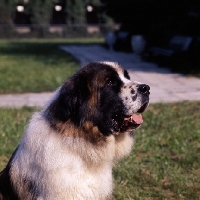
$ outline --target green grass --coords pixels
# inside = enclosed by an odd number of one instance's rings
[[[125,159],[114,169],[115,181],[116,186],[113,199],[194,199],[198,199],[200,195],[200,125],[199,121],[200,117],[200,102],[193,103],[185,102],[184,103],[170,104],[159,104],[151,105],[146,113],[144,113],[144,123],[140,129],[136,131],[135,135],[136,143],[133,153],[129,157]]]
[[[165,104],[152,104],[143,115],[144,123],[135,133],[135,137],[136,143],[131,155],[121,161],[116,166],[113,173],[115,178],[115,188],[112,200],[136,199],[134,200],[153,199],[199,199],[200,195],[200,125],[199,121],[200,117],[200,102],[181,102],[183,103]],[[34,109],[30,108],[16,109],[4,109],[0,108],[0,115],[1,120],[0,127],[0,169],[3,169],[13,151],[19,142],[25,126],[30,116]]]
[[[58,45],[81,44],[89,44],[97,42],[100,43],[104,40],[100,39],[81,39],[51,40],[49,39],[35,40],[0,40],[0,94],[17,93],[35,92],[52,91],[56,88],[68,77],[76,71],[79,67],[78,62],[70,55],[63,51],[58,49]]]
[[[19,142],[21,138],[28,120],[36,109],[32,108],[25,107],[21,109],[14,109],[0,108],[0,116],[1,120],[0,127],[0,169],[2,169],[8,161],[9,158]]]

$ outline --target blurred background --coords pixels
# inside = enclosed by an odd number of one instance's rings
[[[182,65],[182,73],[199,74],[199,66],[200,60],[199,56],[200,48],[200,8],[198,1],[190,0],[179,1],[167,0],[98,0],[20,0],[0,0],[0,38],[83,38],[92,38],[105,38],[105,46],[116,51],[134,52],[140,54],[147,61],[156,62],[162,66],[167,64],[176,71],[177,66]]]
[[[105,11],[106,9],[106,4],[104,4],[99,0],[47,0],[0,0],[0,37],[36,37],[40,38],[49,37],[85,37],[89,36],[100,37],[103,30],[101,30],[109,25],[114,25],[109,17],[108,18]]]
[[[174,34],[189,35],[198,37],[200,34],[200,15],[200,7],[197,1],[189,0],[180,1],[166,0],[158,1],[160,0],[95,0],[44,0],[0,0],[0,37],[35,36],[39,37],[56,36],[64,37],[68,35],[66,28],[69,27],[79,28],[79,30],[84,27],[88,33],[95,32],[99,32],[102,26],[113,25],[117,25],[115,28],[122,31],[126,31],[130,34],[144,34],[150,42],[149,44],[159,44],[163,42],[161,38],[165,37],[165,41]],[[84,32],[77,31],[80,35],[78,36],[84,36]]]

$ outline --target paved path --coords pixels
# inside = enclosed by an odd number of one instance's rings
[[[179,74],[171,73],[169,69],[165,68],[159,68],[156,64],[152,63],[142,62],[136,54],[110,51],[100,46],[62,46],[61,48],[66,51],[73,55],[74,57],[80,61],[81,65],[83,65],[91,61],[103,61],[105,60],[119,62],[124,68],[128,69],[131,79],[131,80],[135,80],[141,82],[149,84],[151,88],[150,92],[151,92],[150,98],[152,103],[161,102],[171,102],[187,100],[200,100],[200,79],[197,78],[187,77]]]
[[[68,46],[62,46],[61,49],[73,55],[80,63],[82,65],[86,64],[91,61],[112,61],[119,62],[124,68],[128,69],[131,79],[141,82],[149,84],[151,88],[151,92],[150,99],[151,103],[162,102],[174,102],[186,100],[200,100],[200,79],[190,77],[186,77],[182,75],[178,74],[171,73],[169,69],[163,68],[159,68],[156,64],[144,62],[140,61],[137,55],[130,53],[116,52],[110,51],[102,47],[97,45],[88,46],[75,46],[70,45]],[[51,97],[52,93],[41,93],[37,94],[29,93],[28,94],[6,95],[0,95],[0,106],[5,107],[37,106],[41,106]]]
[[[0,107],[12,107],[16,108],[26,106],[32,106],[30,107],[36,106],[40,107],[44,105],[44,103],[48,101],[52,95],[54,93],[28,93],[24,94],[16,94],[0,95]]]

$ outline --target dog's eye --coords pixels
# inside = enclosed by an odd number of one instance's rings
[[[108,86],[112,86],[116,84],[116,82],[110,79],[108,81],[107,79],[107,84]]]

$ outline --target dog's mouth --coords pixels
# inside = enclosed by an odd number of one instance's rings
[[[133,115],[123,115],[115,114],[112,119],[112,126],[115,133],[126,132],[124,131],[131,130],[129,131],[136,129],[143,123],[143,119],[141,113],[143,113],[147,107],[148,106],[148,102],[145,102],[137,112],[132,114]]]

